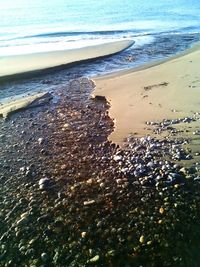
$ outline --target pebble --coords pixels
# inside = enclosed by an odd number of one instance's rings
[[[89,262],[91,263],[95,263],[99,261],[100,257],[101,256],[97,255],[95,256],[88,261]]]
[[[28,217],[30,214],[28,211],[23,213],[19,216],[22,218],[28,218]]]
[[[26,217],[24,217],[20,219],[16,222],[17,227],[18,226],[22,226],[28,223],[28,218]]]
[[[87,232],[82,232],[81,235],[82,238],[85,238],[87,234]]]
[[[115,250],[111,250],[107,252],[107,256],[110,257],[114,257],[116,253],[116,251]]]
[[[118,155],[116,155],[112,158],[116,161],[118,161],[122,160],[122,156]]]
[[[51,184],[51,180],[48,178],[41,178],[39,181],[39,187],[41,190],[45,190],[49,189],[49,188]]]
[[[200,133],[198,130],[197,130],[193,132],[193,135],[199,135]]]
[[[44,138],[40,137],[42,138],[38,138],[38,142],[40,146],[44,141]]]
[[[140,236],[139,241],[142,245],[145,241],[145,238],[142,234],[142,236]]]
[[[63,128],[69,128],[70,125],[67,123],[66,122],[63,126]]]
[[[88,206],[92,205],[96,203],[95,200],[87,200],[89,201],[85,201],[83,202],[84,206]]]
[[[99,116],[94,119],[96,108],[91,104],[86,107],[92,114],[86,115],[86,108],[77,103],[77,94],[73,100],[73,105],[78,107],[78,110],[71,109],[71,116],[67,116],[70,106],[49,110],[50,115],[52,111],[54,116],[48,118],[48,126],[38,122],[31,124],[32,128],[37,127],[36,137],[29,137],[25,134],[23,138],[29,138],[20,147],[20,141],[14,142],[17,146],[12,145],[10,149],[18,150],[25,145],[24,153],[19,155],[19,161],[15,161],[3,157],[0,166],[2,170],[0,177],[2,181],[2,211],[1,218],[3,227],[2,231],[7,233],[2,237],[2,243],[10,242],[5,248],[0,247],[2,255],[6,251],[6,264],[8,264],[9,257],[13,257],[18,265],[43,266],[57,265],[67,266],[88,265],[101,265],[114,265],[113,261],[117,259],[128,262],[131,257],[129,253],[134,248],[134,257],[142,256],[143,247],[150,263],[151,257],[155,257],[159,245],[171,230],[180,223],[188,229],[185,220],[181,221],[181,217],[191,213],[187,220],[192,220],[194,215],[196,192],[191,190],[189,198],[187,198],[187,184],[199,183],[199,172],[190,174],[192,182],[184,179],[188,172],[181,171],[181,160],[178,165],[176,160],[187,159],[190,152],[183,148],[189,142],[182,140],[147,136],[140,138],[130,136],[126,144],[126,148],[120,148],[108,141],[102,142],[110,134],[111,128],[106,130],[103,117]],[[162,122],[150,122],[150,124],[161,132],[172,126],[181,122],[190,123],[190,117],[179,120],[166,120]],[[34,179],[25,179],[26,166],[31,166],[32,157],[30,153],[32,146],[36,164],[29,169],[35,172],[34,177],[38,178],[39,182],[35,183]],[[48,154],[41,154],[46,139],[39,140],[37,134],[44,137],[40,131],[48,131],[48,127],[52,132],[49,141]],[[36,189],[48,190],[52,184],[56,180],[55,190],[47,194]],[[99,121],[98,135],[92,124]],[[44,178],[40,179],[40,172],[49,177],[55,177],[55,179]],[[171,246],[170,255],[174,254],[174,237]],[[12,178],[12,169],[17,168],[16,177]],[[23,256],[18,264],[18,256],[19,248]],[[68,130],[68,123],[72,126],[69,130],[59,131],[64,128]],[[7,220],[4,228],[4,219],[8,213]],[[90,125],[82,121],[83,116]],[[116,262],[120,266],[124,266],[123,262]],[[15,203],[22,203],[14,209],[16,205]],[[80,98],[80,87],[77,91]],[[45,113],[41,112],[41,120]],[[179,228],[181,234],[184,227]],[[38,152],[38,142],[41,146]],[[192,204],[186,201],[192,199]],[[42,252],[45,247],[49,250]],[[179,209],[186,212],[179,213]],[[110,118],[105,117],[108,123]],[[56,127],[50,128],[54,123]],[[19,171],[20,165],[24,167]],[[151,247],[143,246],[144,243]],[[5,148],[9,151],[9,145]],[[184,186],[182,180],[186,180]],[[22,197],[26,201],[21,201]],[[94,204],[98,202],[98,207]],[[154,248],[154,239],[156,244]]]
[[[159,210],[159,213],[162,214],[166,211],[165,210],[162,206]]]
[[[41,256],[42,261],[45,262],[49,259],[47,258],[49,258],[47,253],[42,253]]]

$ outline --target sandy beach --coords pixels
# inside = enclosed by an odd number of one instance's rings
[[[196,49],[180,57],[174,58],[164,63],[137,71],[129,71],[95,79],[97,88],[91,79],[84,77],[72,79],[65,85],[59,85],[48,93],[40,93],[13,100],[0,106],[0,156],[0,197],[1,201],[0,224],[0,267],[39,266],[52,267],[67,266],[74,267],[78,266],[117,267],[126,266],[143,267],[199,267],[199,223],[200,211],[199,207],[200,169],[198,164],[200,156],[199,141],[199,133],[198,90],[200,82],[198,69],[200,50]],[[52,82],[41,75],[39,84]],[[108,102],[102,97],[90,97],[93,93],[107,97]],[[129,136],[129,132],[138,133]],[[123,142],[124,137],[127,141],[120,147]],[[51,74],[52,81],[56,74]]]
[[[126,137],[131,133],[136,133],[139,137],[150,133],[149,126],[147,127],[146,122],[152,122],[161,121],[164,119],[174,119],[187,117],[191,117],[195,112],[199,112],[200,82],[200,73],[199,69],[200,55],[200,46],[198,45],[183,54],[161,63],[157,63],[153,66],[145,67],[141,70],[131,71],[129,70],[122,73],[113,74],[102,77],[98,77],[94,80],[96,85],[94,94],[105,96],[111,105],[110,112],[110,116],[114,119],[115,125],[115,131],[110,135],[109,139],[116,143],[121,144]],[[194,131],[199,126],[195,123],[190,132]]]
[[[0,16],[1,20],[0,27],[0,267],[200,267],[200,124],[200,44],[199,1],[162,1],[120,0],[106,1],[76,0],[26,1],[1,1]]]

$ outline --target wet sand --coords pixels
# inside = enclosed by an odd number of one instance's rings
[[[110,115],[115,121],[115,131],[110,135],[109,139],[119,144],[122,144],[124,138],[131,133],[136,133],[140,136],[150,133],[144,123],[151,121],[160,121],[164,119],[168,119],[183,118],[188,116],[192,116],[195,112],[199,112],[200,84],[200,70],[199,66],[200,58],[200,50],[198,45],[193,49],[191,49],[183,55],[154,66],[148,66],[144,69],[136,71],[129,71],[108,76],[95,78],[96,88],[94,94],[105,96],[111,105],[110,111]],[[191,128],[191,132],[195,131]]]

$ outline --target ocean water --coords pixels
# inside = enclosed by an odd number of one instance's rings
[[[112,40],[116,40],[127,37],[135,40],[135,47],[143,46],[152,42],[157,35],[179,35],[183,34],[196,35],[200,34],[200,2],[197,0],[185,1],[187,0],[172,0],[150,1],[134,0],[104,0],[100,1],[96,0],[78,0],[74,1],[68,0],[52,0],[46,1],[36,0],[32,1],[20,0],[0,0],[0,56],[8,55],[30,53],[47,51],[60,50],[76,47],[80,47]]]
[[[74,1],[68,0],[50,0],[46,1],[36,0],[32,1],[22,0],[0,0],[0,57],[11,55],[18,55],[39,52],[62,50],[93,45],[127,38],[132,39],[136,42],[132,47],[118,54],[91,62],[90,64],[82,63],[74,67],[67,68],[54,76],[55,83],[63,83],[72,78],[76,78],[83,75],[88,76],[97,75],[133,67],[139,66],[144,63],[169,57],[190,47],[200,40],[200,0],[162,0],[158,1],[126,0],[78,0]],[[33,90],[37,90],[38,86],[38,82],[31,83],[30,79],[28,89]],[[1,85],[1,89],[5,88],[8,95],[9,95],[10,86]],[[5,97],[5,91],[0,90],[0,98],[2,98],[2,91]],[[21,85],[20,84],[20,90],[24,87]],[[46,77],[48,80],[52,77]],[[19,91],[19,88],[13,91]]]

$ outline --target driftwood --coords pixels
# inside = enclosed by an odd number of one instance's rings
[[[93,99],[95,101],[101,101],[107,103],[107,100],[105,96],[97,95],[91,95],[91,99]]]
[[[47,103],[52,99],[52,95],[51,94],[47,92],[48,93],[39,93],[35,95],[31,96],[24,97],[20,99],[12,101],[13,102],[6,103],[1,106],[0,107],[0,116],[4,118],[5,119],[7,119],[11,114],[21,110],[30,108],[37,107],[43,105]]]

